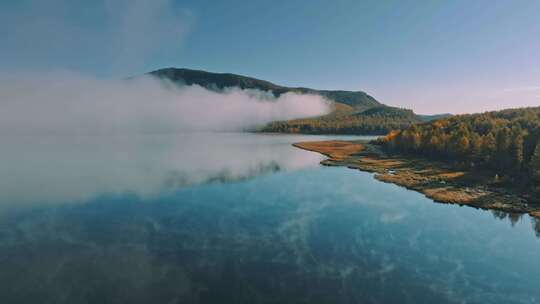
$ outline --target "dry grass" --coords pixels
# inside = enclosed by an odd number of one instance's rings
[[[377,179],[384,182],[393,183],[417,191],[438,202],[459,204],[472,206],[485,209],[493,209],[516,213],[528,213],[532,216],[540,219],[540,212],[538,206],[528,204],[524,199],[513,193],[511,189],[499,189],[494,191],[490,187],[490,176],[478,171],[467,171],[455,170],[448,164],[419,158],[397,157],[390,157],[377,147],[368,143],[362,143],[346,141],[318,141],[293,144],[297,147],[326,155],[331,159],[321,162],[326,165],[336,166],[346,166],[364,171],[374,172]]]
[[[459,178],[464,176],[465,174],[464,172],[458,171],[456,172],[446,172],[437,174],[436,177],[437,177],[444,180],[453,179]]]
[[[422,192],[428,197],[432,199],[440,202],[460,204],[469,204],[479,197],[479,195],[472,193],[462,189],[458,189],[446,187],[438,188],[423,189]]]
[[[399,167],[403,165],[403,161],[402,161],[395,159],[383,159],[379,158],[369,157],[366,156],[361,159],[362,163],[364,163],[370,165],[375,165],[382,166],[389,169]]]
[[[425,180],[419,176],[405,172],[401,172],[396,174],[377,174],[376,177],[378,180],[389,183],[393,183],[411,189],[418,189],[424,182],[425,184]]]
[[[332,141],[321,141],[309,142],[295,143],[294,146],[307,150],[311,151],[318,152],[327,156],[334,161],[342,161],[346,159],[352,155],[361,151],[364,149],[363,145],[357,143],[346,141],[342,141],[334,140]]]

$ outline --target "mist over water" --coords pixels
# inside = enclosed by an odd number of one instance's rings
[[[0,134],[99,134],[122,133],[153,133],[199,131],[237,131],[256,127],[275,120],[283,120],[321,115],[330,112],[330,102],[319,96],[302,94],[288,93],[276,98],[271,92],[230,88],[222,92],[213,92],[198,86],[180,86],[150,77],[139,77],[128,80],[103,80],[69,72],[51,72],[49,73],[27,73],[8,75],[0,75]]]
[[[246,134],[241,135],[222,132],[250,129],[273,120],[320,115],[328,111],[331,105],[319,96],[291,94],[285,94],[277,98],[270,92],[229,88],[219,93],[197,86],[180,86],[148,76],[138,77],[127,80],[103,80],[68,72],[0,74],[0,137],[3,147],[0,163],[0,206],[52,202],[83,201],[102,194],[131,192],[143,198],[197,183],[241,179],[267,172],[318,164],[320,157],[315,154],[301,157],[290,147],[291,141],[286,141],[286,148],[268,143],[278,143],[284,137],[262,137]]]
[[[126,80],[102,80],[80,74],[65,72],[0,74],[0,138],[4,147],[0,159],[0,206],[36,203],[83,201],[101,194],[129,192],[142,197],[147,197],[188,185],[213,181],[237,180],[269,172],[318,164],[320,156],[313,154],[299,156],[300,152],[290,146],[293,137],[263,137],[247,134],[233,134],[224,132],[251,129],[270,121],[320,115],[330,111],[330,103],[319,96],[288,93],[276,98],[271,92],[228,88],[221,92],[214,92],[198,86],[181,86],[148,76],[137,77]]]
[[[83,202],[101,195],[123,194],[128,193],[146,199],[172,192],[184,187],[202,183],[238,181],[278,171],[296,170],[319,165],[323,157],[316,153],[307,153],[290,145],[295,142],[330,138],[323,136],[277,135],[262,135],[242,133],[191,132],[185,133],[154,135],[143,135],[139,134],[115,136],[90,135],[80,136],[0,136],[3,144],[3,149],[0,155],[0,207],[28,206]]]

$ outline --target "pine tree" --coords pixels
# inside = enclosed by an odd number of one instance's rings
[[[523,160],[523,148],[524,142],[523,135],[520,133],[513,135],[512,142],[510,148],[512,166],[516,172],[520,171],[522,166]]]
[[[531,176],[532,176],[534,181],[535,181],[535,185],[538,185],[540,182],[540,143],[536,145],[534,152],[531,158],[530,164]]]
[[[494,157],[496,150],[496,141],[494,136],[491,132],[485,136],[484,137],[482,141],[482,153],[484,161],[488,162],[492,160]]]
[[[470,157],[473,161],[477,161],[481,159],[482,147],[482,139],[477,133],[473,133],[471,134],[470,145],[470,153],[471,153]]]
[[[511,159],[509,153],[509,149],[511,141],[511,133],[509,128],[505,127],[497,132],[496,139],[496,166],[502,171],[506,171],[511,165]]]
[[[469,151],[470,146],[470,142],[468,138],[464,135],[463,135],[459,138],[458,142],[457,151],[459,156],[461,157],[465,157]]]

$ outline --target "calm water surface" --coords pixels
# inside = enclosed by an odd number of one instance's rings
[[[420,194],[376,181],[370,174],[354,170],[319,166],[320,155],[290,147],[291,142],[337,137],[236,134],[191,134],[181,135],[102,137],[19,137],[1,138],[4,144],[0,162],[0,303],[540,303],[540,224],[528,217],[434,203]]]

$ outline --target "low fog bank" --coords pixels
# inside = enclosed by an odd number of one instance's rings
[[[268,92],[230,88],[221,93],[213,92],[199,86],[180,86],[148,76],[127,80],[101,80],[69,72],[53,72],[49,73],[27,73],[11,75],[0,75],[0,134],[96,134],[129,132],[148,133],[202,131],[239,131],[259,126],[274,120],[283,120],[321,115],[330,111],[330,103],[320,96],[290,93],[284,94],[277,98]]]

